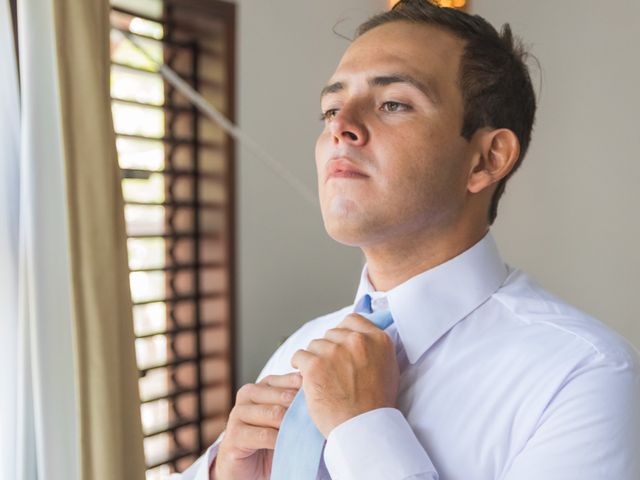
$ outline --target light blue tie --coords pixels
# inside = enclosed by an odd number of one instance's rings
[[[303,390],[301,387],[284,417],[276,441],[272,466],[271,480],[315,480],[316,478],[325,439],[313,422],[308,412]],[[367,318],[381,329],[386,329],[393,321],[389,310],[371,311],[371,297],[366,295],[355,311]]]

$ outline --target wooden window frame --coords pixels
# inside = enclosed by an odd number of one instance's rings
[[[165,207],[166,231],[161,235],[150,235],[146,237],[163,237],[167,242],[165,266],[160,268],[144,268],[131,271],[163,271],[166,279],[166,298],[133,304],[139,305],[161,301],[167,305],[167,331],[139,335],[139,340],[163,333],[168,339],[168,361],[162,364],[149,366],[140,370],[141,377],[156,369],[166,369],[173,385],[166,394],[142,399],[142,404],[164,400],[168,401],[171,409],[169,423],[167,427],[145,432],[145,438],[170,433],[172,440],[170,457],[147,462],[147,468],[152,469],[169,464],[174,472],[182,470],[206,450],[213,439],[205,424],[208,420],[222,420],[224,424],[235,398],[236,387],[236,336],[235,191],[235,141],[225,134],[223,144],[201,139],[200,131],[201,122],[208,122],[194,106],[175,102],[176,90],[165,81],[165,134],[162,140],[165,145],[165,169],[161,172],[165,179],[165,201],[161,203],[127,202],[127,205],[161,205]],[[164,10],[162,18],[148,17],[138,12],[114,6],[112,11],[159,23],[164,26],[165,63],[176,70],[198,91],[203,82],[200,61],[204,55],[216,54],[201,46],[196,35],[192,42],[185,42],[175,30],[183,28],[176,16],[176,10],[191,11],[196,15],[214,17],[224,25],[222,42],[225,77],[223,81],[225,104],[221,108],[233,123],[236,115],[235,93],[236,77],[236,4],[218,0],[163,0]],[[224,382],[228,389],[226,407],[212,414],[206,412],[205,395],[208,389],[220,387],[220,383],[206,381],[205,365],[208,360],[221,360],[225,362],[228,374]],[[224,174],[216,174],[201,171],[199,167],[201,154],[205,149],[219,149],[224,152]],[[218,328],[227,329],[227,347],[225,352],[204,353],[203,342],[206,332]],[[201,256],[203,242],[214,237],[225,245],[224,264],[204,260]],[[202,201],[201,189],[206,181],[225,182],[225,202]],[[222,291],[212,290],[203,281],[203,270],[221,268],[226,272],[226,288]],[[222,298],[226,300],[226,319],[222,321],[204,317],[203,302]],[[201,224],[202,212],[215,210],[223,212],[224,226],[220,232],[207,231]],[[188,200],[177,198],[173,191],[176,181],[186,177],[192,179],[192,197]],[[186,72],[173,65],[172,58],[177,49],[189,50],[192,60],[190,71]],[[186,325],[178,321],[175,306],[186,303],[194,305],[193,322]],[[179,369],[187,363],[195,366],[196,384],[186,387],[181,385]],[[189,262],[180,262],[173,251],[179,241],[191,243],[192,255]],[[191,212],[191,229],[183,232],[173,224],[178,210]],[[189,167],[174,165],[174,154],[178,148],[190,149],[192,159]],[[185,448],[178,432],[183,429],[196,427],[196,443]],[[188,354],[180,353],[177,338],[191,334],[194,340]],[[191,137],[178,133],[177,117],[190,119]],[[192,290],[189,294],[180,294],[179,288],[185,272],[193,272],[192,278],[189,282]],[[149,172],[132,169],[123,169],[124,178],[144,178]],[[179,404],[180,400],[195,394],[195,403],[187,414]],[[117,135],[124,138],[145,139],[140,135]],[[146,106],[140,102],[125,101],[131,105]],[[128,238],[145,238],[145,235],[133,235]]]

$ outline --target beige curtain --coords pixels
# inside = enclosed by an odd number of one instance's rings
[[[79,437],[80,478],[87,480],[143,480],[145,468],[131,305],[128,276],[125,227],[120,177],[117,161],[109,98],[109,0],[53,0],[63,148],[65,163],[69,226],[70,262],[73,295],[74,331]]]

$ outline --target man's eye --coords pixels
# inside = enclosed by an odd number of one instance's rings
[[[383,103],[381,108],[386,111],[391,112],[403,111],[410,110],[411,106],[401,103],[392,101],[388,101]]]
[[[334,117],[338,110],[338,109],[333,108],[335,109],[329,109],[321,113],[320,118],[320,120],[326,121],[327,120]]]

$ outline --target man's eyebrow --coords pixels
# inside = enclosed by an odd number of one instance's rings
[[[406,74],[397,73],[383,76],[373,77],[368,83],[372,86],[386,86],[395,83],[405,83],[411,85],[421,91],[426,97],[435,102],[437,101],[437,97],[432,86],[429,84],[425,84],[414,77]]]
[[[376,86],[386,86],[395,83],[403,83],[411,85],[419,90],[432,101],[437,102],[437,96],[432,86],[424,83],[409,75],[401,73],[395,73],[393,74],[378,76],[369,79],[368,84],[373,87]],[[335,93],[344,90],[345,86],[343,82],[337,81],[326,86],[321,90],[320,99],[322,99],[326,94]]]
[[[320,95],[320,99],[322,99],[325,95],[338,92],[344,89],[344,84],[341,82],[335,82],[333,83],[328,85],[324,87],[321,91]]]

